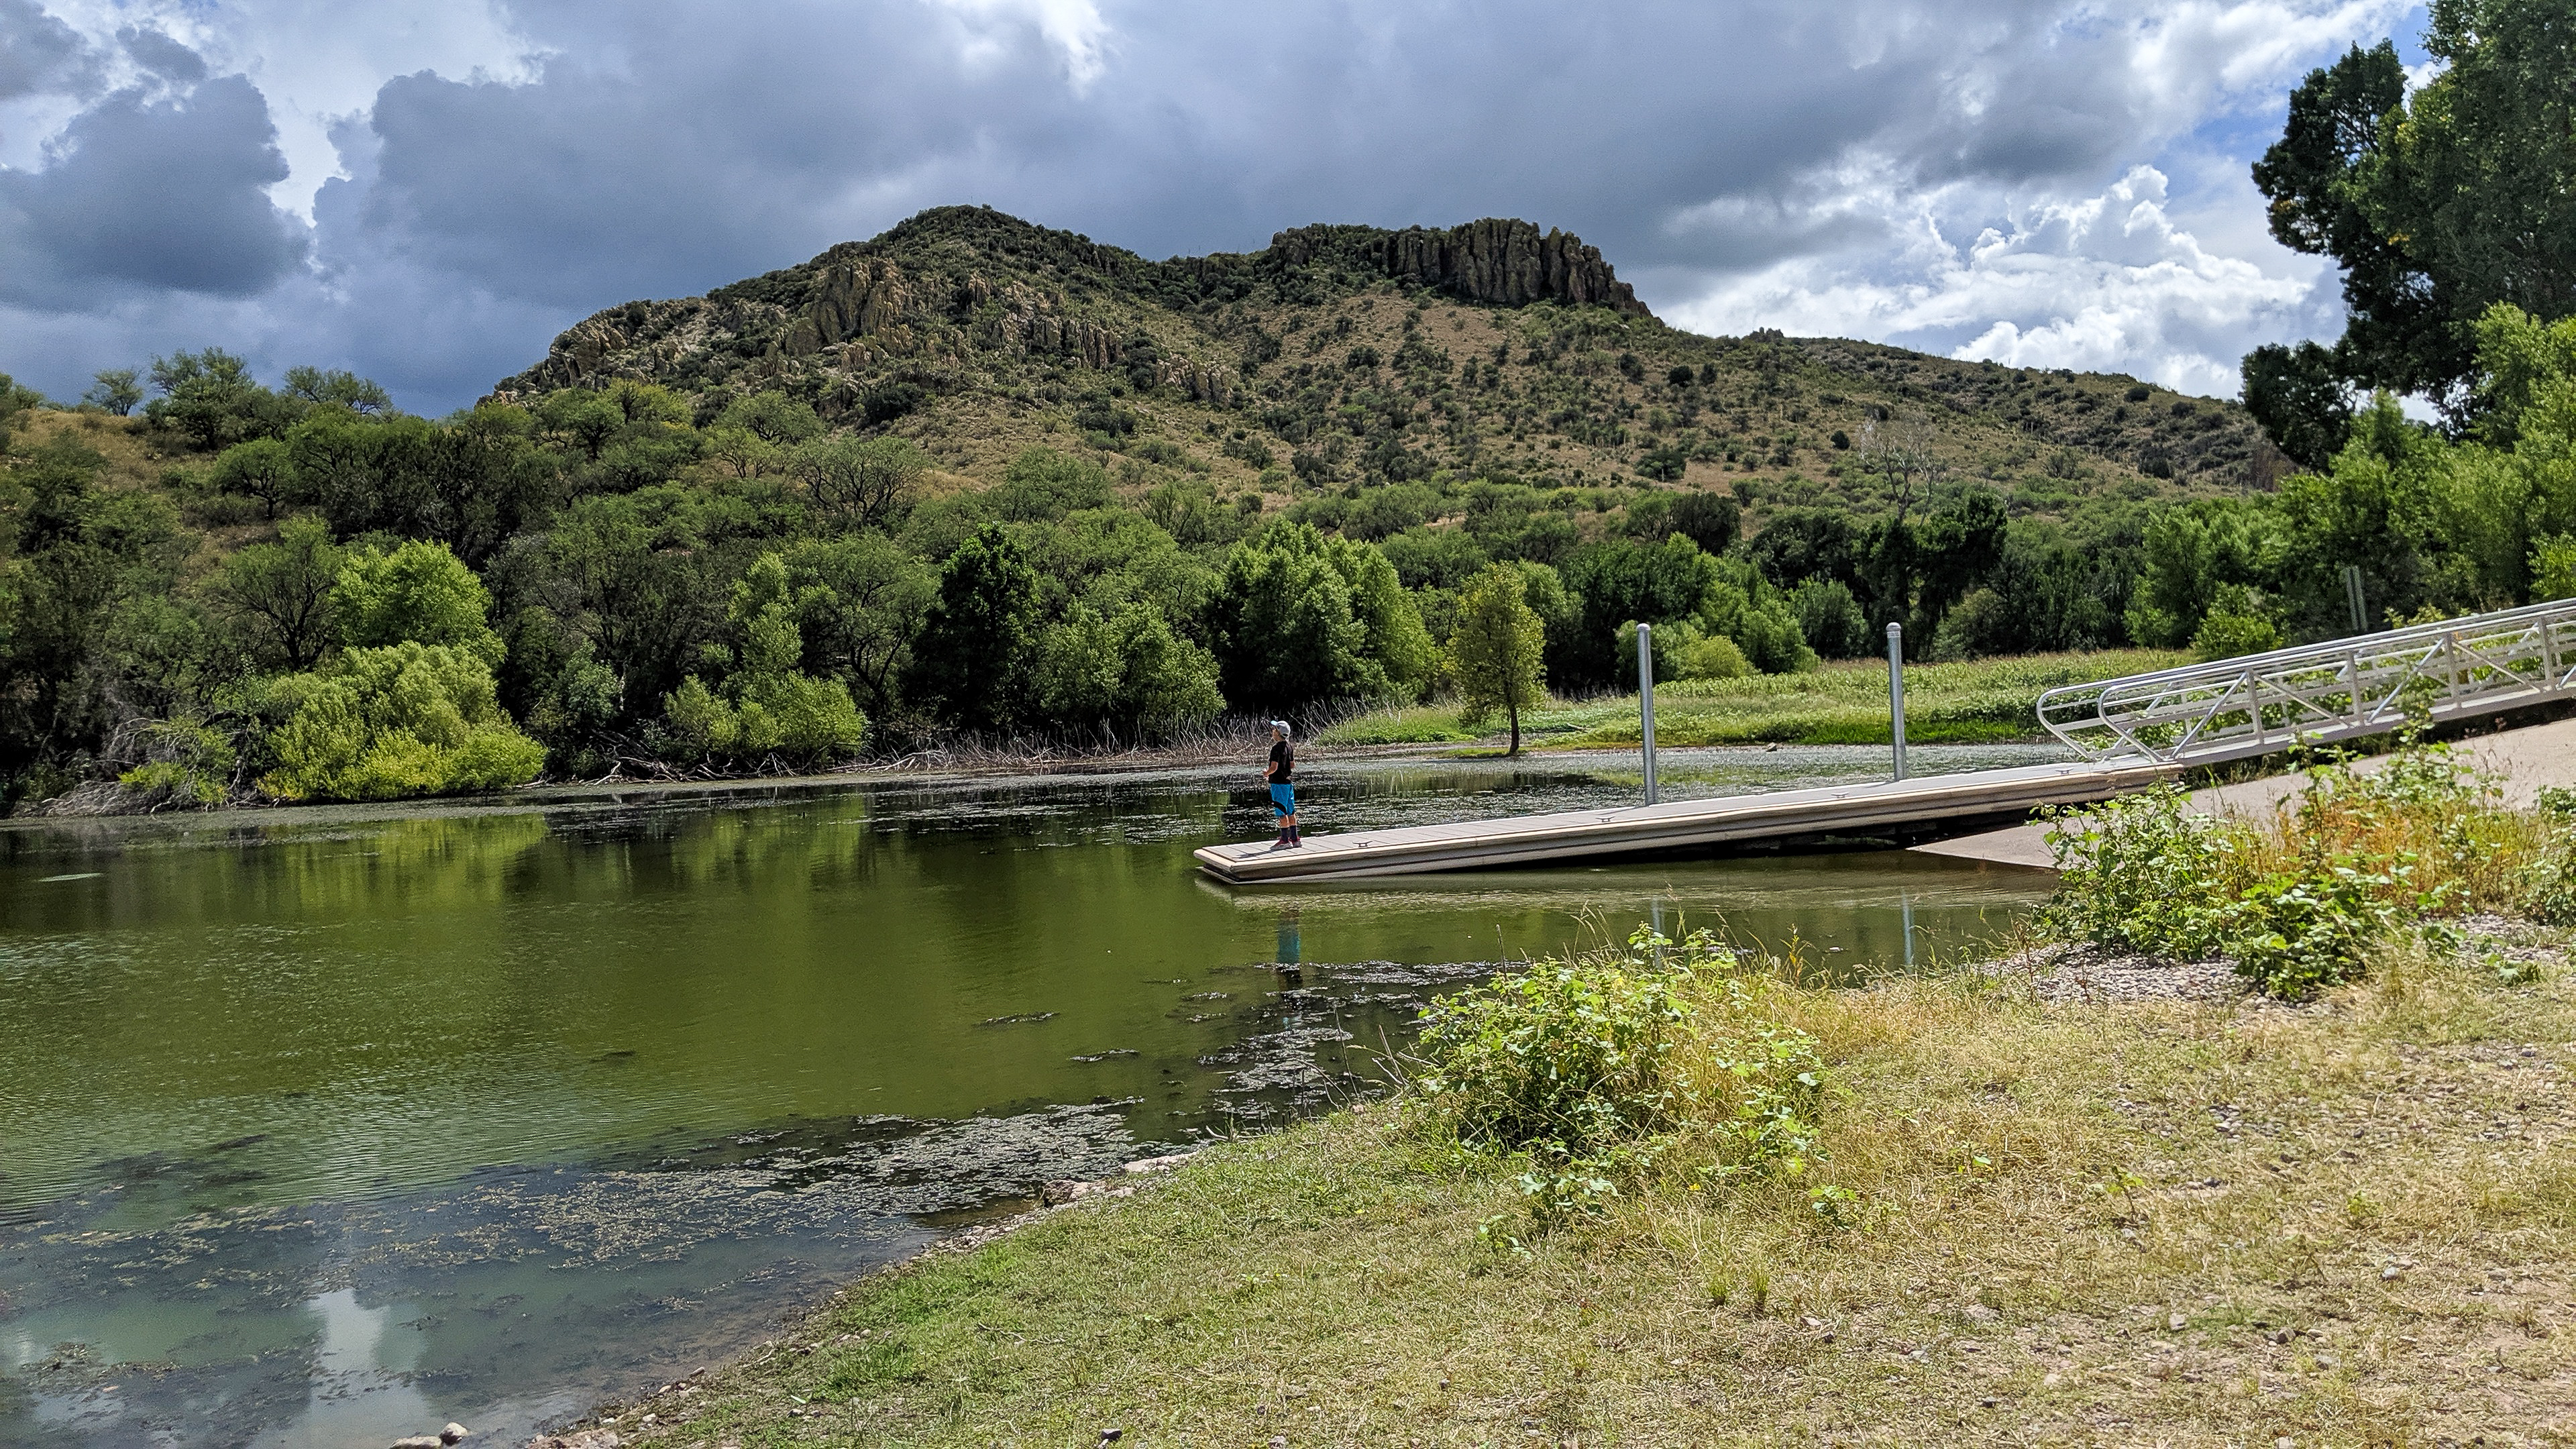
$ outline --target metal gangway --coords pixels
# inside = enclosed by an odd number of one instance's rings
[[[2046,691],[2036,704],[2040,722],[2087,761],[2217,762],[2394,731],[2413,721],[2437,724],[2558,700],[2576,700],[2576,598]]]

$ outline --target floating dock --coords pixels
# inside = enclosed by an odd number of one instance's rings
[[[1279,849],[1266,842],[1206,847],[1193,853],[1203,871],[1230,884],[1303,883],[1500,867],[1585,857],[1778,849],[1875,839],[1895,843],[2023,821],[2035,807],[2094,803],[2178,777],[2184,766],[2159,762],[2059,764],[1636,806],[1313,836],[1302,847]]]
[[[2189,768],[2385,733],[2412,719],[2450,725],[2532,706],[2576,702],[2576,599],[2559,601],[2047,691],[2037,701],[2038,722],[2082,759],[2077,763],[1315,837],[1298,849],[1258,843],[1203,848],[1194,853],[1202,871],[1229,883],[1317,882],[1508,866],[1585,857],[1789,848],[1871,840],[1905,844],[2022,824],[2038,806],[2090,804],[2178,777]],[[1992,846],[1994,858],[2029,864],[2043,848],[2028,829]],[[2553,760],[2563,751],[2558,736],[2532,732],[2525,747]]]

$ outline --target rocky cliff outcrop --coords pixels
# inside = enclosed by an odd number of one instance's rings
[[[805,312],[781,339],[781,351],[792,357],[806,356],[848,341],[874,335],[903,316],[913,304],[913,295],[901,271],[892,262],[880,259],[862,259],[824,267]]]
[[[1337,256],[1358,262],[1387,277],[1449,292],[1473,301],[1511,306],[1545,302],[1606,307],[1641,318],[1652,314],[1595,248],[1571,233],[1540,228],[1519,219],[1490,218],[1443,230],[1415,227],[1392,231],[1351,227],[1308,227],[1277,233],[1270,248],[1276,260],[1292,268]]]

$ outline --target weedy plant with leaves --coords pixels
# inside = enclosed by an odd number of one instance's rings
[[[1423,1069],[1416,1081],[1432,1130],[1459,1151],[1515,1166],[1532,1217],[1541,1231],[1605,1211],[1611,1201],[1649,1175],[1684,1175],[1693,1189],[1770,1176],[1798,1176],[1823,1155],[1816,1124],[1830,1087],[1816,1039],[1776,1019],[1767,1007],[1780,981],[1704,930],[1677,942],[1642,928],[1624,946],[1572,959],[1544,961],[1439,1000],[1425,1014],[1417,1048]],[[1847,1194],[1818,1198],[1817,1215],[1838,1222],[1851,1202]],[[1489,1242],[1519,1246],[1502,1219],[1489,1219],[1479,1230]]]
[[[2272,996],[2297,999],[2359,975],[2373,950],[2471,911],[2517,908],[2544,920],[2576,891],[2551,843],[2575,833],[2504,808],[2493,780],[2474,771],[2450,747],[2410,741],[2371,768],[2340,759],[2315,767],[2302,790],[2265,819],[2203,815],[2171,785],[2092,807],[2054,812],[2049,841],[2061,873],[2061,889],[2039,918],[2043,932],[2118,949],[2183,958],[2225,956],[2250,985]]]

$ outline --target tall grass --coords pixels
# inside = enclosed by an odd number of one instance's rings
[[[1658,743],[1677,745],[1886,743],[1890,738],[1886,666],[1879,661],[1838,661],[1804,673],[1677,681],[1657,686]],[[2048,688],[2170,667],[2188,659],[2171,651],[2122,650],[1908,666],[1906,675],[1908,737],[1916,743],[1963,743],[2026,739],[2040,734],[2034,706]],[[1523,734],[1542,747],[1575,748],[1632,744],[1641,736],[1636,695],[1553,701],[1523,716]],[[1478,736],[1463,725],[1453,704],[1381,710],[1345,721],[1318,737],[1324,745],[1458,742]]]

